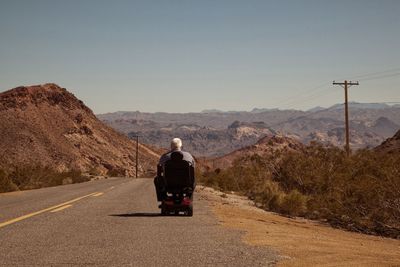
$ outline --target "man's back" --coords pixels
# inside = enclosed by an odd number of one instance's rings
[[[160,157],[159,163],[157,167],[157,175],[154,179],[155,189],[156,187],[157,199],[158,201],[162,201],[166,194],[165,174],[164,172],[166,163],[169,162],[173,165],[172,161],[174,157],[175,159],[179,158],[179,161],[190,163],[188,164],[178,164],[184,166],[189,167],[189,171],[190,175],[185,174],[185,178],[191,177],[191,187],[193,191],[195,187],[194,169],[195,165],[195,161],[191,154],[187,152],[181,150],[182,146],[182,141],[178,138],[174,138],[171,142],[171,150]],[[172,156],[173,152],[175,156]],[[183,169],[185,168],[180,168]]]
[[[171,155],[171,159],[167,161],[164,166],[164,177],[166,184],[166,190],[168,191],[172,190],[173,191],[181,190],[185,188],[189,188],[194,189],[194,169],[192,165],[188,161],[184,160],[182,153],[176,151]]]
[[[191,165],[191,166],[195,167],[195,162],[193,157],[189,152],[178,150],[172,150],[162,155],[159,161],[159,165],[164,165],[167,161],[171,159],[171,156],[173,152],[178,152],[182,154],[183,156],[183,158],[182,159],[190,163]]]

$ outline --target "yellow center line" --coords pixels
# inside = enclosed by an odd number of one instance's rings
[[[103,192],[99,192],[95,194],[92,195],[95,197],[100,196],[104,194]]]
[[[88,197],[98,193],[99,192],[95,192],[90,194],[76,198],[71,200],[54,206],[38,211],[28,214],[15,218],[11,220],[0,223],[0,228],[23,220],[48,211],[64,206]]]
[[[66,205],[58,208],[50,211],[50,212],[54,213],[52,212],[57,212],[63,210],[72,206],[71,204],[67,205]]]

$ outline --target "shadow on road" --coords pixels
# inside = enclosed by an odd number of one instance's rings
[[[140,212],[138,213],[134,213],[118,214],[114,214],[108,216],[125,217],[156,217],[163,216],[159,213],[152,213]]]

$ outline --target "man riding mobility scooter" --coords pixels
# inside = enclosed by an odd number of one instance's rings
[[[188,216],[193,216],[193,194],[195,186],[194,167],[187,161],[183,160],[183,155],[178,151],[171,153],[171,158],[162,165],[158,165],[157,170],[158,177],[160,177],[164,185],[164,192],[160,207],[161,207],[161,215],[177,215],[181,212]]]

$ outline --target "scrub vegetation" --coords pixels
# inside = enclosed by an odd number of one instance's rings
[[[400,155],[383,153],[367,150],[360,150],[347,157],[344,151],[335,147],[327,147],[314,143],[307,147],[301,152],[295,151],[272,155],[268,157],[251,156],[238,159],[232,167],[225,170],[218,169],[202,173],[198,179],[204,184],[225,191],[234,191],[242,193],[254,200],[258,205],[267,210],[290,216],[303,216],[307,218],[325,221],[334,226],[354,231],[396,238],[400,238]]]
[[[73,170],[64,172],[60,172],[56,171],[49,167],[38,166],[21,166],[13,168],[7,171],[0,169],[0,192],[7,192],[21,190],[25,190],[68,184],[84,182],[90,180],[90,178],[85,176],[79,171]]]

